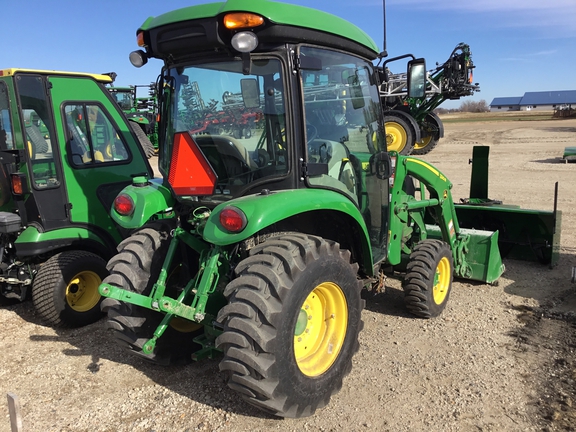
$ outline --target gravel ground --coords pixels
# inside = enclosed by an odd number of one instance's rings
[[[110,340],[102,321],[77,330],[56,330],[40,325],[30,302],[0,307],[0,392],[16,394],[20,399],[24,431],[308,431],[572,431],[576,430],[576,290],[570,279],[572,266],[576,265],[576,239],[571,229],[576,220],[576,199],[571,192],[576,180],[576,165],[558,163],[564,147],[576,145],[576,120],[524,122],[513,121],[447,123],[445,137],[426,159],[439,168],[454,184],[454,197],[467,197],[472,144],[491,145],[491,170],[490,197],[527,208],[552,209],[554,181],[560,181],[559,208],[563,211],[561,261],[554,270],[531,263],[505,260],[507,270],[497,286],[455,281],[448,306],[441,317],[430,320],[415,319],[406,312],[399,280],[388,278],[386,292],[367,299],[360,351],[354,358],[354,368],[328,406],[309,418],[295,420],[271,418],[242,402],[226,385],[218,369],[218,358],[184,366],[158,367],[128,356]],[[0,432],[11,431],[7,403],[0,404]]]

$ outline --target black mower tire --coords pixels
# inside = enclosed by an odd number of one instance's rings
[[[163,313],[110,298],[105,298],[102,303],[102,311],[107,314],[106,326],[112,334],[117,343],[131,353],[152,363],[163,365],[178,363],[186,363],[191,361],[191,354],[199,347],[191,340],[198,335],[197,331],[202,326],[186,321],[190,326],[181,332],[171,325],[157,341],[154,351],[146,355],[142,350],[143,345],[150,339],[164,317]],[[111,258],[107,265],[110,275],[102,282],[143,295],[148,295],[157,281],[171,240],[170,232],[175,228],[175,220],[166,220],[148,224],[127,238],[118,245],[118,254]]]
[[[452,254],[449,246],[446,242],[439,240],[426,239],[419,242],[414,248],[410,256],[403,282],[403,288],[405,296],[405,304],[408,310],[414,315],[421,318],[430,318],[439,316],[447,304],[451,291],[454,271]]]
[[[237,277],[228,284],[224,293],[230,302],[219,311],[218,320],[224,327],[224,332],[217,338],[216,345],[225,352],[219,368],[228,374],[228,385],[246,401],[264,411],[277,416],[296,418],[312,415],[316,410],[327,405],[332,395],[341,389],[344,376],[351,372],[353,355],[359,350],[358,335],[363,326],[361,315],[364,304],[361,294],[362,285],[356,278],[358,265],[350,263],[351,252],[341,249],[338,243],[315,236],[300,234],[285,234],[269,239],[250,251],[250,256],[239,263],[235,270]]]
[[[401,112],[390,111],[386,113],[384,120],[386,135],[387,151],[396,151],[402,155],[410,155],[414,148],[415,143],[420,139],[419,132],[415,127],[416,124],[414,120],[410,121],[408,115]]]
[[[77,251],[64,251],[53,256],[42,265],[34,279],[32,287],[32,299],[36,312],[45,323],[53,327],[73,328],[85,326],[94,323],[103,317],[100,308],[102,298],[98,292],[98,288],[103,279],[108,275],[106,268],[106,261],[94,253],[76,250]]]
[[[142,148],[147,159],[152,158],[156,153],[154,146],[142,128],[139,124],[133,121],[129,121],[130,126],[135,134],[141,147]]]

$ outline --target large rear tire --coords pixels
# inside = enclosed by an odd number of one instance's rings
[[[54,327],[81,327],[98,321],[102,316],[100,309],[101,297],[98,292],[98,288],[102,280],[108,274],[105,260],[95,254],[85,251],[66,251],[55,255],[46,261],[41,267],[33,282],[32,293],[32,298],[35,309],[43,321]]]
[[[403,284],[406,306],[411,313],[421,318],[429,318],[439,316],[447,304],[451,290],[453,277],[453,257],[449,246],[445,241],[426,239],[417,244],[411,254]]]
[[[387,151],[395,151],[403,155],[407,155],[411,154],[416,141],[419,137],[416,130],[408,119],[401,113],[390,112],[384,117],[386,136]]]
[[[171,363],[191,361],[191,354],[199,347],[192,341],[202,327],[198,324],[179,318],[174,318],[164,333],[157,341],[154,351],[149,355],[142,352],[143,345],[149,340],[164,317],[162,313],[106,297],[102,303],[102,310],[108,314],[106,325],[117,342],[131,353],[153,363],[167,365]],[[157,281],[171,240],[170,232],[175,226],[173,219],[150,224],[132,235],[119,244],[118,253],[106,265],[111,274],[102,282],[144,295],[148,295]],[[176,263],[169,273],[166,295],[173,295],[178,288],[173,282],[175,278],[170,279],[170,274],[176,273],[176,269],[180,263]]]
[[[224,332],[217,338],[217,346],[223,349],[225,355],[220,364],[220,369],[229,373],[228,385],[252,405],[278,416],[299,418],[313,414],[317,409],[327,405],[332,395],[340,390],[344,376],[350,372],[352,365],[352,356],[359,349],[358,334],[362,328],[361,313],[364,303],[360,296],[361,284],[356,277],[358,265],[350,263],[350,252],[339,248],[339,244],[322,238],[301,234],[288,234],[270,239],[251,251],[251,256],[240,262],[235,271],[238,277],[228,284],[224,293],[230,303],[219,312],[218,319],[224,326]]]

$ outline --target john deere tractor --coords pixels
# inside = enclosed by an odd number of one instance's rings
[[[306,417],[325,405],[342,386],[344,376],[350,372],[362,324],[362,289],[383,290],[385,268],[403,272],[406,306],[416,317],[429,318],[441,315],[449,298],[454,276],[493,284],[504,270],[498,247],[498,232],[460,228],[451,192],[452,184],[440,171],[424,161],[387,151],[378,77],[372,62],[380,56],[376,45],[363,31],[340,18],[304,7],[262,0],[231,0],[185,8],[146,20],[136,33],[141,49],[130,54],[133,65],[142,66],[152,57],[164,62],[159,78],[159,179],[138,177],[116,197],[112,214],[114,221],[133,233],[118,246],[118,254],[107,263],[110,274],[100,287],[108,327],[118,342],[130,352],[156,364],[221,355],[220,369],[228,375],[228,385],[250,404],[281,417]],[[220,128],[197,128],[231,96],[248,111],[257,113],[260,125],[253,134],[233,137]],[[407,70],[410,96],[422,97],[426,70],[422,59],[409,62]],[[209,111],[189,100],[191,83],[214,107]]]
[[[37,314],[48,324],[55,326],[83,326],[101,318],[99,285],[107,273],[106,262],[114,253],[123,236],[120,228],[110,218],[109,211],[116,196],[136,176],[150,178],[154,175],[142,152],[140,144],[104,86],[111,81],[107,75],[19,69],[2,69],[0,73],[0,301],[8,303],[32,298]]]

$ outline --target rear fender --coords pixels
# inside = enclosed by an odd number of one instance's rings
[[[15,244],[17,255],[21,257],[34,256],[47,253],[54,253],[60,250],[71,248],[86,250],[91,250],[106,258],[112,256],[115,251],[115,245],[106,241],[95,232],[87,228],[77,226],[66,228],[53,230],[46,232],[41,232],[34,226],[28,226],[18,237]]]
[[[334,212],[334,216],[347,218],[353,226],[349,227],[350,231],[354,230],[360,234],[354,238],[354,244],[347,246],[356,250],[357,259],[368,274],[372,273],[372,255],[367,227],[358,208],[346,197],[337,193],[319,189],[299,189],[252,195],[236,199],[219,205],[212,212],[206,223],[202,234],[205,241],[220,246],[226,246],[241,242],[268,228],[282,223],[290,219],[290,229],[305,232],[308,225],[305,221],[313,220],[316,215],[325,217],[326,212]],[[244,229],[238,233],[232,233],[223,228],[219,219],[220,212],[227,206],[232,206],[242,211],[246,217],[247,223]],[[334,233],[333,240],[339,237],[338,233]]]
[[[134,210],[129,216],[120,215],[113,207],[111,210],[112,219],[120,226],[127,229],[136,229],[142,227],[153,215],[164,214],[171,210],[174,204],[174,199],[169,188],[163,185],[161,179],[153,179],[140,183],[134,182],[133,184],[124,188],[121,193],[130,197],[134,203]]]

